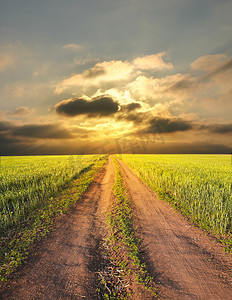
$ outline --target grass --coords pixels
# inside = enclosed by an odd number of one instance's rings
[[[0,174],[0,233],[23,222],[25,217],[32,211],[41,207],[52,197],[53,197],[68,184],[78,176],[85,168],[89,168],[98,158],[98,156],[90,155],[82,155],[78,156],[39,156],[5,157],[1,157]]]
[[[201,227],[212,233],[221,239],[227,244],[227,250],[231,251],[232,241],[231,237],[232,229],[232,172],[231,159],[229,155],[121,155],[122,160],[132,168],[142,180],[146,182],[152,189],[158,193],[160,197],[170,202]]]
[[[140,253],[140,240],[136,236],[134,228],[133,214],[129,197],[127,195],[127,190],[123,180],[119,165],[117,164],[116,160],[114,160],[116,171],[115,183],[113,189],[115,197],[115,202],[112,207],[110,214],[108,216],[108,225],[110,230],[109,243],[110,246],[112,259],[117,261],[117,265],[124,271],[123,275],[133,277],[137,283],[143,285],[143,287],[154,295],[156,295],[156,291],[153,282],[153,278],[149,275]],[[124,290],[124,294],[115,292],[110,295],[105,290],[105,299],[127,299],[128,294],[126,290]]]
[[[35,209],[30,208],[30,214],[23,216],[23,221],[15,223],[2,233],[0,244],[0,281],[6,281],[11,273],[15,271],[20,264],[26,259],[30,250],[34,243],[46,235],[51,229],[53,227],[54,221],[68,211],[71,206],[78,200],[87,189],[90,184],[94,179],[96,175],[103,166],[106,160],[106,156],[98,156],[88,161],[87,167],[83,167],[87,165],[82,163],[82,168],[72,177],[74,181],[68,180],[65,185],[60,186],[55,195],[46,199],[46,201],[42,201],[39,206]],[[48,176],[52,176],[50,172]]]

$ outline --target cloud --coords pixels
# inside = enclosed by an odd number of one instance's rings
[[[200,128],[198,129],[204,130],[206,129],[207,130],[211,132],[211,133],[222,134],[231,134],[232,132],[232,124],[230,123],[228,124],[216,124],[204,125],[200,126]]]
[[[0,72],[4,71],[16,61],[17,57],[15,54],[15,50],[13,46],[14,45],[7,44],[9,45],[0,46]]]
[[[84,47],[81,46],[77,44],[67,44],[63,46],[62,49],[76,51],[80,51],[84,50]]]
[[[34,113],[34,110],[32,109],[27,108],[29,107],[20,107],[16,108],[14,111],[10,111],[7,113],[8,115],[21,116],[30,115],[28,114]]]
[[[22,142],[15,138],[8,137],[7,135],[0,132],[0,155],[14,155],[29,154],[28,151],[30,148],[26,143]]]
[[[0,71],[4,71],[6,70],[8,66],[12,65],[15,61],[15,58],[10,54],[4,53],[0,53]]]
[[[28,125],[16,126],[12,128],[11,129],[11,134],[16,137],[39,138],[40,139],[64,139],[73,138],[73,135],[65,128],[58,124],[30,124]]]
[[[135,66],[137,68],[141,70],[168,70],[173,68],[173,67],[172,63],[167,63],[163,61],[162,57],[167,54],[165,53],[167,52],[161,52],[161,53],[145,56],[134,59],[133,63]]]
[[[111,97],[102,95],[94,98],[90,101],[82,98],[63,100],[55,106],[56,113],[67,116],[72,117],[79,115],[98,116],[107,116],[116,113],[119,109],[119,104],[112,99]]]
[[[117,116],[117,120],[120,121],[122,121],[133,122],[133,123],[136,127],[138,124],[142,124],[148,120],[151,116],[148,112],[130,112],[128,113],[123,114],[119,113]],[[138,129],[136,128],[135,128],[136,130]]]
[[[46,154],[47,149],[46,145],[56,142],[60,143],[61,148],[63,144],[62,140],[66,138],[68,143],[70,137],[71,138],[74,137],[68,130],[59,124],[31,124],[18,126],[11,122],[3,121],[3,119],[0,123],[0,155],[17,155],[40,154]],[[39,143],[44,143],[43,150],[42,148],[40,152],[37,147]],[[54,154],[60,150],[54,147]],[[47,143],[47,139],[49,139],[49,143]]]
[[[11,126],[11,124],[9,122],[5,121],[0,121],[0,132],[8,131]]]
[[[140,108],[141,108],[141,104],[139,103],[133,102],[135,103],[132,103],[122,106],[121,109],[129,112],[132,111],[136,110]]]
[[[232,58],[227,56],[226,54],[217,54],[215,55],[209,55],[203,56],[194,61],[191,65],[191,70],[196,71],[202,71],[206,73],[204,76],[199,78],[199,82],[203,82],[207,79],[216,78],[217,76],[219,80],[217,83],[217,84],[221,84],[220,83],[219,81],[223,81],[222,83],[224,84],[224,79],[217,75],[221,75],[231,70],[232,70]]]
[[[160,133],[158,134],[167,133],[172,133],[182,131],[187,131],[193,129],[193,126],[191,122],[184,120],[180,118],[172,117],[174,118],[170,118],[154,117],[156,118],[152,118],[149,122],[149,125],[140,132],[141,133],[156,133],[154,134]]]
[[[0,134],[0,155],[51,155],[58,154],[56,155],[69,154],[67,155],[76,154],[84,154],[86,153],[91,154],[90,144],[89,142],[85,143],[85,141],[80,142],[76,143],[68,139],[64,141],[59,139],[50,139],[49,140],[25,138],[12,137],[5,134]]]
[[[16,98],[20,98],[24,96],[25,95],[25,91],[24,87],[18,86],[16,86],[14,90],[12,92],[12,96]]]
[[[126,60],[125,61],[117,60],[106,61],[100,62],[96,64],[91,68],[81,73],[71,75],[70,77],[66,79],[61,82],[56,86],[55,93],[59,94],[63,92],[69,88],[88,88],[92,87],[106,84],[110,85],[121,84],[129,81],[136,78],[137,76],[141,74],[141,71],[152,70],[168,70],[173,68],[173,64],[164,62],[162,57],[167,53],[163,52],[157,54],[139,57],[130,62]],[[78,63],[82,63],[80,60]]]
[[[98,63],[92,68],[78,74],[75,74],[59,83],[56,88],[55,93],[59,94],[63,92],[69,88],[76,88],[78,87],[82,89],[86,87],[89,88],[92,86],[99,86],[100,84],[109,83],[120,81],[128,81],[131,77],[134,70],[134,66],[130,63],[126,61],[103,61],[105,62]]]
[[[47,154],[64,154],[91,153],[97,153],[110,152],[114,153],[120,149],[125,153],[230,153],[232,149],[228,139],[222,140],[220,139],[212,141],[206,141],[205,135],[201,136],[198,133],[199,140],[192,141],[191,135],[191,142],[187,142],[178,141],[169,135],[169,141],[160,134],[167,133],[185,132],[185,138],[190,136],[188,130],[195,129],[199,129],[196,125],[182,118],[174,117],[167,118],[157,117],[153,118],[150,112],[140,112],[132,111],[127,114],[128,119],[124,121],[133,121],[133,126],[130,131],[124,131],[124,128],[113,129],[115,124],[111,119],[107,126],[98,126],[99,130],[93,129],[89,130],[78,126],[71,126],[68,130],[60,124],[33,124],[17,126],[4,120],[0,121],[0,155],[7,155]],[[101,129],[106,130],[104,135],[97,134]],[[209,124],[208,129],[211,126],[215,128],[217,124]],[[118,111],[117,117],[123,116]],[[117,132],[114,136],[109,131]],[[78,143],[76,138],[75,138],[78,133]],[[230,131],[231,127],[225,130]],[[112,128],[109,129],[109,124]],[[183,134],[180,138],[183,139]],[[124,135],[120,134],[122,131]]]
[[[0,120],[0,133],[5,134],[9,136],[13,136],[15,140],[15,138],[25,137],[29,138],[50,139],[61,139],[72,138],[74,137],[69,130],[64,127],[61,125],[56,123],[52,124],[35,124],[19,125],[15,125],[14,123],[2,120],[1,122]]]
[[[89,69],[84,72],[83,73],[83,77],[89,79],[104,75],[106,71],[104,70],[106,69],[102,68],[104,67],[99,65],[94,67],[90,69]]]
[[[130,140],[126,138],[114,139],[110,138],[99,140],[96,142],[85,142],[84,139],[82,143],[74,143],[68,140],[64,143],[63,141],[55,140],[46,141],[40,140],[35,141],[30,139],[19,140],[15,138],[10,138],[5,135],[0,133],[0,155],[42,155],[77,154],[109,153],[168,153],[166,154],[175,153],[181,153],[185,154],[190,153],[217,153],[219,154],[232,152],[232,146],[221,143],[200,141],[194,142],[172,142],[164,141],[163,144],[159,138],[155,139],[149,136],[149,140],[145,140],[144,137],[134,136]]]
[[[232,147],[228,145],[220,143],[200,141],[195,141],[197,142],[169,142],[148,144],[147,147],[146,152],[149,153],[174,154],[228,154],[232,152]]]
[[[167,91],[171,92],[186,91],[191,89],[197,86],[197,84],[191,80],[189,79],[184,79],[180,80],[176,82],[167,88]]]
[[[196,60],[190,65],[192,70],[197,71],[211,72],[220,67],[221,67],[222,64],[226,62],[228,58],[227,55],[223,54],[217,54],[215,55],[206,55],[201,57]]]
[[[185,96],[184,91],[187,92],[190,87],[194,86],[194,82],[190,79],[188,74],[175,74],[159,78],[149,77],[142,75],[138,76],[135,80],[130,82],[127,86],[127,88],[130,92],[132,96],[140,99],[141,100],[146,100],[146,101],[159,99],[160,102],[169,101],[175,99],[175,93],[180,92],[178,96],[180,100]]]
[[[82,65],[96,63],[100,60],[97,58],[95,58],[91,56],[87,56],[86,58],[78,59],[79,58],[74,58],[74,63],[77,65]]]
[[[204,99],[208,98],[213,102],[218,102],[213,106],[218,107],[219,100],[224,102],[227,107],[226,100],[228,98],[227,94],[231,91],[232,69],[232,59],[224,54],[220,54],[216,55],[210,55],[201,57],[191,64],[191,69],[189,73],[178,73],[161,77],[147,76],[145,73],[138,76],[133,80],[128,83],[126,87],[129,91],[132,97],[147,102],[156,101],[156,103],[167,103],[175,109],[179,104],[179,110],[181,109],[180,105],[186,104],[184,108],[182,105],[183,112],[189,112],[190,107],[198,108],[198,112],[202,114],[201,108],[204,104]],[[205,80],[207,79],[214,79],[212,80]]]
[[[207,78],[213,77],[217,75],[219,75],[228,71],[232,70],[232,58],[230,59],[225,63],[213,71],[207,74],[204,78],[205,79],[209,79]]]
[[[153,116],[149,107],[143,103],[134,102],[130,102],[132,103],[121,105],[120,106],[121,108],[119,112],[117,113],[116,118],[117,121],[125,121],[131,123],[132,121],[133,125],[133,132],[139,128],[135,128],[140,124],[146,123],[148,119],[149,120]]]
[[[130,92],[132,95],[133,96],[144,100],[151,99],[155,97],[157,93],[160,93],[164,89],[160,79],[151,77],[148,77],[144,75],[140,75],[133,81],[129,83],[127,87]]]

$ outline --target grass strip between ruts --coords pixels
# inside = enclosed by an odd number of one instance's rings
[[[120,167],[114,158],[113,159],[116,168],[115,175],[115,181],[113,189],[115,197],[115,201],[112,207],[112,209],[107,218],[110,234],[108,241],[113,257],[117,259],[117,263],[123,270],[125,275],[128,274],[136,281],[136,284],[142,285],[145,289],[147,293],[150,293],[154,296],[156,296],[156,289],[154,286],[153,277],[149,275],[146,266],[142,258],[140,248],[140,240],[136,236],[134,228],[133,214],[132,211],[131,202],[127,194],[127,189],[124,183]],[[124,293],[124,295],[119,297],[116,291],[112,291],[110,295],[106,289],[104,296],[104,299],[126,299],[132,295]]]
[[[54,221],[69,210],[69,209],[83,194],[94,180],[97,174],[103,166],[105,164],[107,156],[105,156],[97,161],[87,169],[80,173],[77,179],[75,180],[63,190],[55,197],[49,199],[45,206],[35,211],[31,212],[23,224],[6,232],[1,236],[0,245],[0,281],[6,281],[11,273],[13,273],[17,268],[28,256],[30,250],[34,243],[44,237],[52,229]]]

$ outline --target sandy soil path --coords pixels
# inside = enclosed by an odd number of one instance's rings
[[[148,263],[152,273],[156,275],[156,281],[159,282],[160,297],[166,299],[196,299],[215,300],[217,299],[228,300],[232,299],[231,270],[231,256],[222,254],[222,248],[209,237],[203,234],[200,229],[195,228],[168,204],[158,199],[155,193],[146,187],[133,173],[129,167],[119,160],[124,173],[125,181],[128,188],[130,196],[133,202],[135,216],[137,220],[141,237],[143,241],[143,249],[148,258]]]
[[[18,279],[11,280],[8,287],[7,285],[0,294],[0,299],[82,299],[98,299],[96,293],[96,273],[99,263],[99,243],[104,233],[104,216],[110,203],[112,195],[112,186],[114,182],[114,165],[110,159],[105,171],[101,173],[84,196],[75,206],[51,234],[38,245],[36,250],[29,259],[27,264],[22,267],[17,274]]]

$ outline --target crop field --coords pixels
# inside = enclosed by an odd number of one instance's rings
[[[140,178],[144,181],[163,198],[169,201],[173,201],[176,207],[180,208],[186,215],[190,216],[192,220],[199,224],[204,228],[216,234],[224,235],[230,233],[232,229],[232,172],[231,157],[228,155],[123,155],[119,157],[134,170]]]
[[[80,172],[94,164],[99,157],[95,155],[87,155],[83,156],[30,156],[1,157],[0,174],[0,230],[4,230],[12,225],[16,225],[30,212],[42,206],[66,185],[80,174]]]

